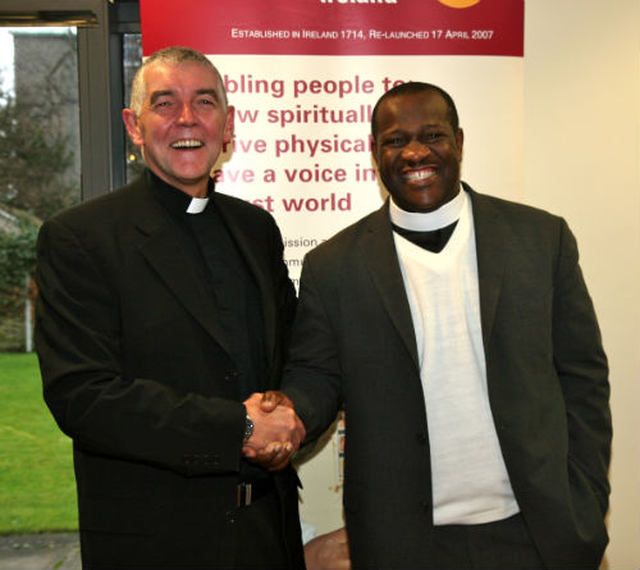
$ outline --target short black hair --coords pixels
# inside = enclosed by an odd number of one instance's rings
[[[421,82],[408,82],[397,85],[383,94],[377,102],[372,112],[371,121],[371,131],[374,142],[377,136],[377,115],[379,107],[382,102],[393,97],[409,94],[414,94],[432,91],[441,95],[447,104],[448,110],[448,118],[455,134],[459,129],[459,118],[455,104],[451,96],[443,89],[433,84]]]

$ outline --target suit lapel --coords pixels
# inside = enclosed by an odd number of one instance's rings
[[[369,219],[363,241],[363,255],[371,277],[380,296],[383,304],[418,369],[420,368],[419,363],[415,335],[411,313],[399,264],[389,217],[388,200],[383,207],[372,215]]]
[[[482,331],[485,354],[488,354],[488,345],[495,320],[496,311],[501,289],[504,268],[506,236],[504,222],[499,212],[485,196],[476,193],[465,185],[471,197],[473,210],[477,256]]]
[[[190,251],[192,247],[183,236],[181,232],[176,231],[166,213],[149,198],[144,205],[144,216],[136,224],[144,237],[139,249],[158,276],[195,320],[199,322],[203,327],[226,352],[230,352],[223,335],[214,318],[215,310],[203,269],[196,264]]]
[[[388,212],[388,203],[370,217],[363,245],[363,253],[372,279],[390,317],[408,349],[417,367],[419,367],[414,329],[409,305],[394,243]],[[500,213],[486,197],[476,193],[465,184],[464,189],[470,193],[473,209],[479,281],[480,301],[483,341],[486,353],[493,326],[503,277],[505,253],[505,226]]]

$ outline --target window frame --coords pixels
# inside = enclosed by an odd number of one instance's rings
[[[83,201],[103,194],[125,183],[125,140],[126,134],[121,118],[124,89],[122,72],[123,38],[124,33],[140,33],[139,4],[137,0],[55,0],[3,0],[2,12],[18,13],[48,11],[64,12],[91,11],[96,17],[97,25],[90,27],[77,27],[78,49],[78,73],[81,153],[81,197]]]

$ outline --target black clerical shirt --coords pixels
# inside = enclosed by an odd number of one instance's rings
[[[186,213],[192,199],[189,195],[166,183],[152,173],[154,195],[177,223],[179,231],[183,231],[193,244],[198,263],[205,268],[204,272],[215,307],[215,320],[225,336],[225,343],[235,364],[237,373],[235,378],[238,399],[242,401],[255,392],[262,391],[267,373],[267,362],[261,299],[257,284],[224,221],[215,207],[215,189],[213,180],[209,181],[208,203],[202,212],[195,214]]]

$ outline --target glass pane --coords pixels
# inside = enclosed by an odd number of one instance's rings
[[[141,34],[137,33],[129,33],[124,34],[123,47],[123,68],[124,96],[123,107],[129,107],[131,85],[134,76],[142,61],[142,47]],[[141,153],[139,147],[135,146],[127,135],[126,144],[126,181],[129,182],[139,174],[143,168],[143,163]]]
[[[36,236],[41,223],[57,211],[80,201],[80,147],[77,37],[75,28],[0,28],[0,415],[3,419],[2,446],[0,466],[3,476],[0,492],[0,534],[18,534],[77,529],[77,515],[70,440],[60,433],[42,398],[42,385],[36,356],[32,351],[35,287],[33,281]]]
[[[39,224],[54,213],[80,200],[80,151],[77,40],[76,28],[0,28],[0,173],[0,336],[0,351],[31,351],[32,303],[34,292],[31,278],[35,259],[35,241]]]

